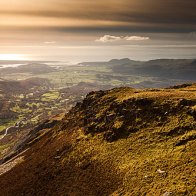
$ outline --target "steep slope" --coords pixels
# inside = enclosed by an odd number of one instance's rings
[[[20,154],[2,164],[0,170],[2,174],[0,177],[0,185],[1,195],[134,195],[195,195],[195,160],[196,154],[194,150],[196,146],[196,84],[191,85],[184,85],[166,89],[152,89],[140,90],[129,88],[119,88],[106,91],[91,92],[86,97],[82,103],[78,103],[63,119],[55,123],[51,126],[45,126],[48,122],[31,131],[29,137],[18,149]]]

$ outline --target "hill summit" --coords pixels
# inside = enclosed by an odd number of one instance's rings
[[[1,195],[120,195],[165,195],[195,195],[195,178],[194,174],[195,170],[196,126],[196,84],[187,84],[164,89],[149,89],[117,88],[110,90],[93,92],[89,93],[83,101],[71,109],[69,113],[62,115],[63,117],[56,116],[34,128],[29,134],[26,139],[20,143],[10,156],[4,158],[0,167],[0,185]]]

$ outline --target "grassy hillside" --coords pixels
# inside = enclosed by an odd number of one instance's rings
[[[60,118],[53,118],[37,127],[30,132],[25,141],[15,149],[15,154],[20,153],[9,161],[1,160],[4,162],[0,167],[0,185],[1,195],[131,195],[135,196],[146,195],[151,196],[168,195],[183,196],[196,194],[195,185],[195,173],[196,123],[196,84],[191,85],[184,85],[166,89],[147,89],[141,90],[129,88],[116,88],[111,90],[92,92],[88,94],[82,103],[78,103],[69,113]]]

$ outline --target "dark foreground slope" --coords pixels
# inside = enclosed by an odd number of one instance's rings
[[[146,195],[179,195],[195,195],[195,175],[196,121],[196,85],[185,85],[167,89],[139,90],[128,88],[121,88],[105,91],[93,92],[87,95],[83,102],[76,105],[63,119],[48,127],[43,124],[33,130],[28,140],[21,145],[18,156],[15,157],[1,165],[0,187],[1,195],[112,195],[131,195],[135,196]]]

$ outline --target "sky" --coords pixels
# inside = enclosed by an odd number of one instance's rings
[[[58,60],[67,62],[98,61],[108,60],[114,58],[130,58],[136,60],[146,60],[160,58],[196,58],[196,0],[101,0],[97,1],[89,0],[41,0],[37,1],[29,0],[0,0],[0,60],[8,59],[25,60]]]

